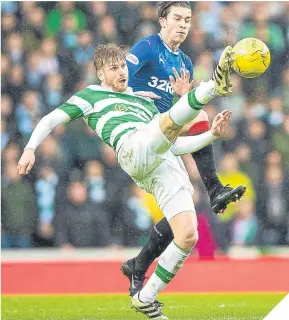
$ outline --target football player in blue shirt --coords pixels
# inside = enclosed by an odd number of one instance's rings
[[[174,95],[181,96],[191,90],[193,85],[193,66],[190,58],[178,48],[187,37],[191,24],[191,10],[190,3],[186,1],[160,1],[158,5],[158,15],[161,28],[160,33],[146,37],[135,44],[127,56],[127,62],[129,70],[129,86],[133,88],[133,92],[138,92],[152,98],[161,113],[170,109],[173,104]],[[146,272],[151,263],[163,252],[174,237],[167,219],[163,219],[155,225],[148,241],[138,256],[123,263],[121,270],[130,280],[130,292],[132,296],[142,288]],[[243,185],[236,188],[223,186],[216,174],[216,169],[212,145],[208,146],[192,154],[209,195],[213,210],[217,214],[223,212],[229,203],[240,199],[246,189]],[[191,125],[189,135],[195,135],[203,133],[210,129],[207,113],[203,109]]]

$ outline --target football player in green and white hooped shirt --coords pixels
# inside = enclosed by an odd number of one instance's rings
[[[186,94],[167,112],[160,114],[152,102],[145,98],[136,96],[128,86],[128,71],[124,54],[120,48],[113,44],[98,45],[94,54],[94,64],[98,77],[101,81],[101,86],[93,85],[86,88],[77,93],[61,106],[42,118],[34,130],[28,143],[18,163],[18,171],[20,175],[28,174],[35,162],[35,149],[56,126],[73,120],[82,117],[85,121],[99,136],[102,140],[116,151],[119,164],[134,180],[141,187],[148,192],[152,193],[170,224],[174,235],[174,239],[162,254],[156,269],[144,287],[132,297],[132,306],[137,310],[145,314],[148,318],[161,319],[168,319],[162,312],[159,304],[156,299],[157,293],[167,285],[181,268],[186,258],[198,239],[196,215],[192,198],[193,188],[178,156],[198,150],[212,142],[222,135],[227,127],[231,112],[226,110],[216,116],[214,120],[210,131],[198,136],[178,137],[184,125],[196,117],[204,105],[216,95],[226,95],[230,93],[230,69],[232,61],[231,47],[226,48],[213,75],[213,80],[208,81]]]

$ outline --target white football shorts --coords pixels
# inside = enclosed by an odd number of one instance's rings
[[[159,206],[168,220],[180,213],[186,211],[191,211],[195,212],[192,196],[194,190],[181,158],[174,156],[170,150],[171,144],[164,135],[160,129],[159,124],[159,117],[157,116],[149,123],[126,134],[116,148],[118,161],[123,170],[130,175],[138,186],[147,192],[153,194]],[[178,192],[183,189],[188,192]]]

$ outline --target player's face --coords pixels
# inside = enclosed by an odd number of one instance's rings
[[[128,83],[128,70],[127,65],[125,60],[118,60],[113,62],[112,62],[104,66],[101,71],[102,72],[102,76],[101,80],[103,85],[110,87],[113,91],[122,92],[123,92],[127,89]]]
[[[172,42],[177,43],[182,43],[186,38],[190,29],[191,23],[191,16],[192,14],[190,9],[189,8],[177,7],[173,7],[175,6],[171,7],[169,12],[166,18],[161,18],[161,22],[162,30],[165,34],[167,39]]]

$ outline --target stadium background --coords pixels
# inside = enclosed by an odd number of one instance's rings
[[[16,172],[17,161],[35,126],[40,119],[67,99],[76,91],[97,82],[91,58],[96,44],[112,42],[122,45],[127,53],[132,44],[144,36],[159,32],[155,2],[36,2],[32,1],[20,2],[3,1],[1,10],[2,26],[1,87],[2,221],[2,248],[57,247],[69,251],[76,247],[97,247],[118,248],[142,245],[147,238],[151,227],[161,216],[152,199],[136,188],[118,166],[113,151],[102,144],[81,120],[58,128],[38,147],[36,164],[31,174],[23,179]],[[233,78],[234,89],[231,97],[215,99],[205,108],[211,120],[218,111],[226,107],[234,111],[231,124],[224,139],[214,144],[219,176],[224,184],[238,185],[245,184],[248,189],[245,199],[229,208],[224,216],[217,217],[212,214],[207,196],[195,166],[191,165],[188,170],[195,189],[195,202],[197,210],[201,237],[197,248],[200,256],[211,256],[215,253],[228,253],[233,246],[285,246],[289,244],[289,58],[289,2],[192,2],[193,14],[191,32],[181,48],[193,60],[195,84],[210,78],[215,63],[224,47],[246,37],[256,37],[264,41],[270,49],[272,60],[270,68],[262,77],[251,80],[243,80],[234,73]]]

